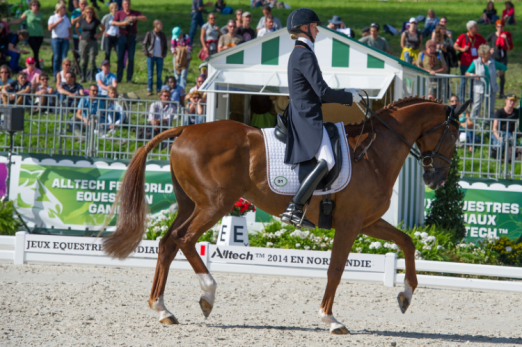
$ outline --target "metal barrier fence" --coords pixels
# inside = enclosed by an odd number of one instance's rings
[[[175,126],[201,123],[206,121],[206,105],[187,103],[183,108],[178,102],[128,99],[124,98],[111,99],[106,97],[74,97],[62,95],[6,94],[2,92],[3,107],[23,107],[25,112],[24,131],[14,135],[14,153],[37,153],[55,155],[76,155],[90,157],[99,157],[115,159],[130,159],[136,149],[161,132]],[[172,139],[165,141],[149,154],[149,159],[168,160]],[[7,151],[9,147],[8,133],[0,130],[0,150]]]

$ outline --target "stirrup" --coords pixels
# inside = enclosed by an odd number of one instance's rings
[[[296,208],[292,211],[289,211],[289,207],[283,214],[280,215],[282,222],[291,225],[295,226],[297,228],[302,229],[300,228],[314,229],[316,228],[315,224],[306,219],[305,216],[309,206],[309,203],[307,203],[303,212],[301,208]],[[301,217],[298,215],[302,213]],[[294,204],[294,208],[295,206],[297,204]]]

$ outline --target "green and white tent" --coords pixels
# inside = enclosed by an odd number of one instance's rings
[[[284,27],[283,29],[239,45],[210,57],[208,63],[208,78],[199,91],[207,92],[207,122],[219,119],[228,119],[230,104],[229,94],[288,96],[287,68],[288,60],[295,44]],[[386,53],[367,46],[338,32],[321,28],[316,40],[314,47],[325,80],[330,87],[335,89],[348,88],[365,89],[373,101],[380,100],[379,105],[384,105],[404,97],[414,95],[426,95],[427,72]]]

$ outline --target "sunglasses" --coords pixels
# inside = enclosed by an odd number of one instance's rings
[[[63,64],[63,66],[71,66],[71,64]]]

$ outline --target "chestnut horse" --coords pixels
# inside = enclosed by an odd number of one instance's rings
[[[179,127],[165,131],[137,150],[126,172],[115,206],[119,203],[119,213],[116,231],[104,239],[103,248],[108,255],[121,259],[128,257],[140,243],[147,226],[147,207],[144,196],[145,167],[147,155],[153,148],[166,139],[176,137],[171,149],[170,160],[171,174],[179,209],[177,217],[159,244],[158,258],[149,303],[150,308],[158,312],[160,322],[166,324],[178,324],[178,319],[164,306],[163,297],[170,265],[180,249],[183,253],[199,278],[203,294],[200,299],[200,307],[207,318],[213,307],[217,285],[196,250],[195,245],[200,236],[229,212],[240,197],[247,199],[260,209],[275,216],[283,212],[291,197],[273,193],[267,182],[267,167],[264,140],[260,130],[235,121],[220,121]],[[417,284],[414,253],[415,247],[410,237],[381,219],[389,207],[393,187],[412,146],[416,143],[421,152],[434,154],[429,159],[432,165],[425,165],[423,179],[428,186],[435,189],[444,183],[449,170],[448,158],[452,156],[458,132],[457,126],[449,126],[449,108],[439,102],[417,98],[408,98],[391,104],[377,112],[380,121],[374,120],[374,142],[361,160],[353,164],[351,183],[342,191],[332,196],[336,207],[333,213],[333,227],[336,231],[327,276],[327,285],[319,311],[322,321],[330,325],[330,332],[336,334],[349,334],[348,329],[333,317],[332,310],[336,290],[340,282],[352,244],[360,233],[395,243],[404,251],[406,265],[405,290],[398,295],[400,309],[404,313],[408,307]],[[320,196],[313,196],[307,215],[312,222],[318,224]],[[346,130],[349,135],[350,151],[353,159],[355,142],[362,125],[347,125]],[[370,141],[367,130],[362,145]]]

